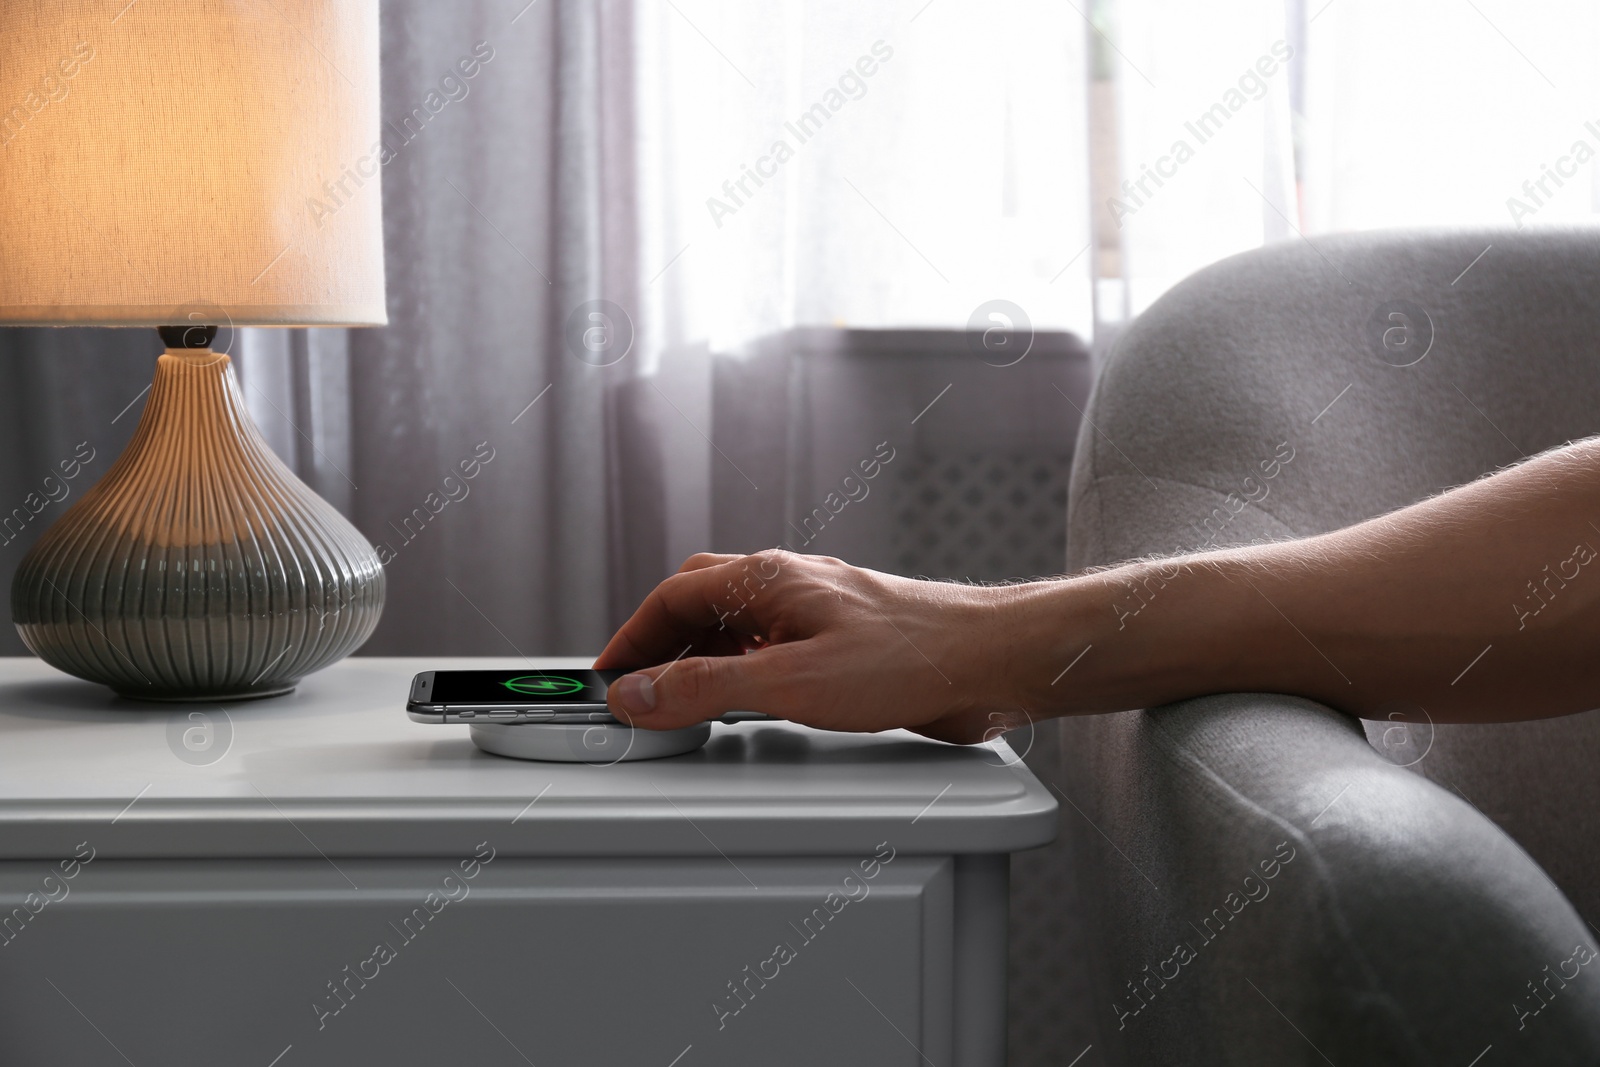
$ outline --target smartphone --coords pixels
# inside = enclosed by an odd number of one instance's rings
[[[605,697],[609,685],[627,671],[582,669],[578,670],[445,670],[420,672],[413,681],[406,709],[411,720],[427,723],[497,723],[614,724],[619,722],[608,710]],[[769,715],[733,710],[716,721],[729,722],[771,719]]]

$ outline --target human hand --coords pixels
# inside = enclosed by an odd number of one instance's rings
[[[593,666],[635,671],[612,684],[607,699],[618,719],[651,729],[681,728],[734,709],[758,711],[819,728],[856,732],[905,728],[942,740],[968,744],[991,739],[1028,721],[1018,701],[1008,696],[1011,643],[1003,622],[1007,589],[913,580],[857,568],[831,558],[770,551],[750,556],[699,554],[659,585],[611,640]]]

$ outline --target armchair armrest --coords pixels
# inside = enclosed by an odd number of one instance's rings
[[[1120,851],[1077,866],[1080,898],[1099,912],[1091,924],[1105,941],[1096,956],[1116,972],[1097,976],[1108,1001],[1096,1006],[1103,1041],[1132,1063],[1161,1062],[1183,1048],[1187,1064],[1470,1064],[1492,1044],[1498,1063],[1591,1064],[1600,1056],[1600,960],[1593,932],[1542,870],[1511,838],[1459,796],[1390,762],[1368,744],[1359,722],[1311,701],[1272,694],[1228,694],[1192,700],[1140,713],[1064,721],[1063,743],[1068,789],[1082,798],[1083,819],[1073,829],[1081,848]]]

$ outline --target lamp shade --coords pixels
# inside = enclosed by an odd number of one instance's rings
[[[43,325],[374,325],[386,323],[381,215],[378,0],[0,0],[0,323]]]

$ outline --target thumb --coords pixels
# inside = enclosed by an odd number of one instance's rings
[[[773,660],[779,649],[769,648],[741,655],[693,657],[631,673],[615,681],[608,690],[607,700],[618,720],[640,727],[660,730],[686,727],[718,716],[727,711],[746,710],[780,714],[775,702],[780,665]]]

